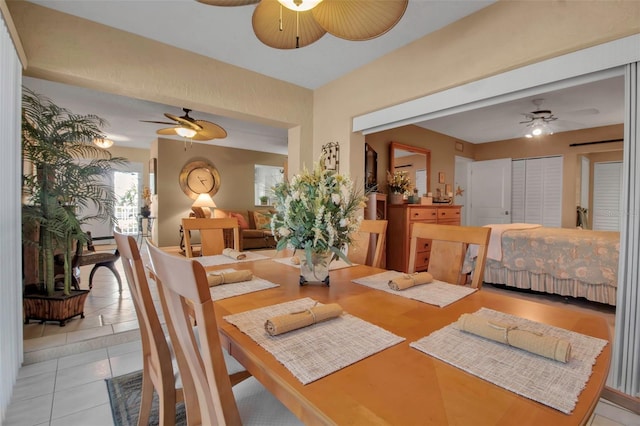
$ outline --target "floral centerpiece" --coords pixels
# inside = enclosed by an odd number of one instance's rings
[[[320,163],[316,163],[313,171],[304,170],[289,181],[284,181],[273,188],[274,195],[273,204],[276,211],[272,216],[271,228],[277,241],[277,249],[282,250],[288,246],[297,250],[304,250],[304,256],[300,259],[301,267],[301,285],[308,281],[322,281],[328,284],[328,266],[331,260],[339,258],[349,262],[342,250],[351,243],[352,234],[358,230],[362,217],[358,215],[360,209],[364,207],[367,198],[362,192],[355,189],[352,181],[347,177],[323,168]],[[311,273],[305,277],[305,272]]]
[[[149,187],[145,186],[142,193],[143,205],[141,208],[141,215],[144,217],[149,217],[151,212],[150,211],[150,207],[152,203],[151,196],[151,192]]]
[[[387,178],[388,188],[391,193],[400,194],[404,195],[410,190],[411,182],[406,171],[396,171],[392,174],[387,171]]]

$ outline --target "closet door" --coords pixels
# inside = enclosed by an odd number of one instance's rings
[[[512,223],[535,223],[550,227],[561,227],[562,199],[562,157],[547,157],[518,160],[514,160],[512,164]]]
[[[608,162],[606,163],[594,163],[594,170],[593,205],[593,230],[601,230],[620,231],[621,185],[621,176],[622,162]]]

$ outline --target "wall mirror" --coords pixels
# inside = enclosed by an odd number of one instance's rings
[[[254,199],[255,205],[271,205],[273,200],[272,197],[273,193],[272,188],[284,180],[284,168],[282,167],[266,165],[254,164]]]
[[[406,171],[412,184],[412,188],[417,188],[420,196],[424,195],[431,191],[430,172],[430,164],[431,154],[430,150],[409,145],[402,144],[397,142],[391,142],[390,147],[390,170],[392,173],[396,171]]]

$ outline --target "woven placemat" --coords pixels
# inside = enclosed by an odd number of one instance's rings
[[[329,265],[329,270],[335,270],[349,267],[357,265],[355,263],[349,264],[341,259],[337,259],[332,261]],[[285,258],[277,258],[271,259],[277,262],[290,266],[295,267],[299,269],[301,265],[295,264],[291,261],[291,257],[287,257]]]
[[[354,316],[344,313],[339,317],[276,336],[270,336],[264,329],[265,321],[270,317],[302,311],[318,303],[309,297],[296,300],[223,317],[269,352],[295,376],[303,384],[310,383],[405,340],[405,339]]]
[[[397,291],[390,288],[388,284],[389,281],[405,274],[395,271],[386,271],[381,273],[352,280],[353,282],[403,297],[423,302],[429,304],[444,307],[459,300],[468,295],[474,293],[476,289],[464,286],[449,284],[441,281],[435,280],[431,283],[413,287],[403,290]]]
[[[210,292],[214,301],[258,291],[276,287],[280,286],[279,285],[261,278],[257,277],[254,275],[252,280],[233,283],[218,285],[210,288]],[[233,272],[237,270],[230,268],[225,269],[216,270],[217,273],[226,272]],[[212,272],[208,272],[210,275]]]
[[[269,259],[269,257],[257,253],[251,252],[242,252],[247,255],[245,259],[237,260],[227,256],[223,255],[217,255],[205,256],[192,258],[202,264],[205,267],[210,266],[214,266],[244,262],[260,260]]]
[[[591,374],[593,365],[597,357],[606,345],[607,341],[492,310],[483,308],[475,313],[503,323],[516,324],[518,328],[568,340],[571,344],[571,357],[568,363],[559,362],[458,330],[451,324],[411,344],[412,347],[503,388],[568,414],[572,412],[579,396]]]

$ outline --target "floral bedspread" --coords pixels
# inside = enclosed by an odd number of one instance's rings
[[[514,271],[527,271],[538,274],[547,274],[560,279],[574,279],[591,284],[604,284],[617,287],[617,276],[619,252],[619,232],[542,227],[534,229],[505,231],[502,236],[502,266]]]

